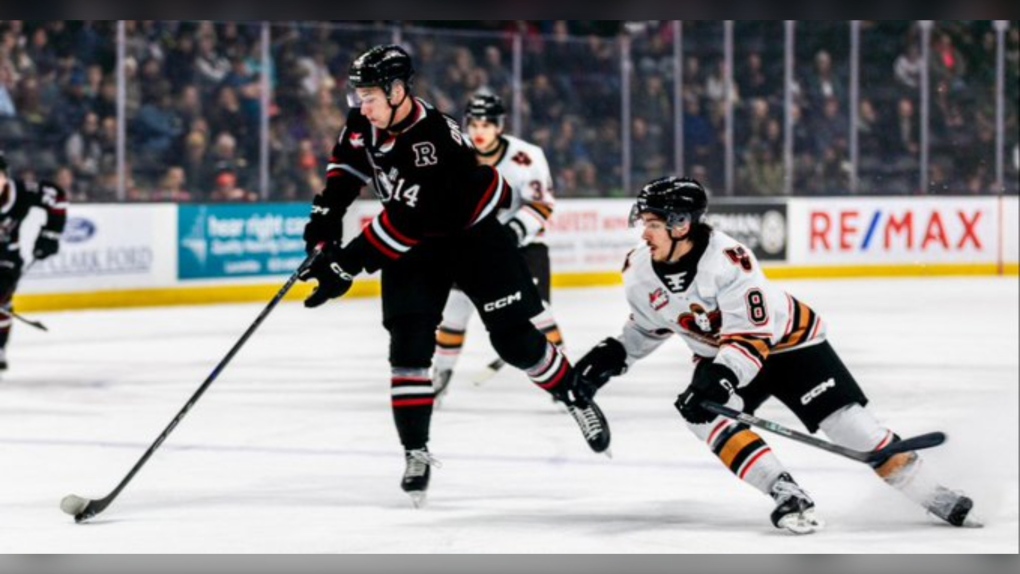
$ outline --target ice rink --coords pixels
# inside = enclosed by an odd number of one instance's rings
[[[261,310],[260,304],[36,314],[51,330],[46,334],[17,323],[8,352],[11,368],[0,381],[0,553],[1018,553],[1018,531],[1018,280],[1013,277],[781,282],[828,321],[830,339],[870,397],[876,415],[903,436],[943,429],[950,442],[923,455],[947,485],[970,493],[987,524],[983,529],[958,529],[942,524],[876,478],[867,466],[767,433],[762,434],[816,502],[827,529],[801,538],[774,529],[769,521],[772,501],[733,476],[683,425],[671,403],[690,379],[690,353],[677,338],[605,388],[598,399],[613,429],[612,459],[589,452],[574,422],[519,372],[509,368],[481,386],[471,381],[494,355],[476,318],[449,395],[433,418],[431,449],[444,466],[434,471],[428,505],[416,511],[398,485],[404,465],[390,410],[387,344],[377,300],[347,299],[310,312],[297,303],[281,304],[112,506],[87,524],[77,525],[57,508],[64,494],[103,497],[118,483]],[[571,356],[576,358],[603,337],[616,334],[628,314],[621,288],[557,290],[553,303]],[[757,413],[797,429],[800,423],[774,401]]]

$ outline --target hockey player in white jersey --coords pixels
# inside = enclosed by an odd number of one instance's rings
[[[776,500],[771,519],[776,527],[807,534],[821,527],[812,499],[794,480],[762,437],[743,424],[711,413],[699,405],[707,400],[752,414],[768,397],[777,397],[813,433],[820,429],[836,444],[862,451],[879,450],[900,439],[865,408],[869,401],[827,340],[823,320],[809,307],[768,281],[749,249],[703,222],[708,202],[704,188],[692,178],[665,177],[644,185],[631,212],[631,224],[643,226],[643,243],[627,255],[623,275],[631,315],[620,336],[604,339],[575,364],[581,380],[596,389],[654,350],[668,337],[678,334],[692,350],[696,364],[692,380],[674,404],[690,428],[737,477]],[[955,526],[978,526],[969,497],[941,486],[916,452],[905,452],[882,459],[872,465],[878,476],[935,515]]]
[[[471,97],[465,113],[466,129],[476,149],[476,156],[480,164],[495,166],[512,189],[512,204],[498,214],[499,221],[514,234],[543,300],[545,310],[531,320],[552,344],[562,349],[563,341],[557,324],[550,310],[551,291],[548,249],[543,240],[546,225],[554,207],[552,177],[544,152],[537,146],[504,133],[506,110],[499,96],[481,93]],[[474,309],[471,300],[456,286],[450,293],[437,334],[433,379],[437,398],[442,397],[448,389],[454,368],[465,342],[467,325]],[[488,366],[493,373],[502,366],[502,361],[498,359]]]

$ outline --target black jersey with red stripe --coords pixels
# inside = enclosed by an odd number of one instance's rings
[[[39,207],[46,211],[46,219],[41,232],[55,238],[59,238],[65,226],[68,203],[65,191],[50,181],[28,182],[23,180],[11,178],[0,192],[0,259],[8,259],[20,260],[20,226],[32,207]]]
[[[352,266],[371,272],[401,257],[426,238],[452,235],[469,228],[487,218],[496,216],[498,209],[509,205],[510,189],[496,169],[477,165],[473,148],[454,119],[436,110],[422,100],[415,99],[411,115],[390,130],[378,130],[356,109],[352,109],[334,147],[327,171],[327,184],[320,201],[327,208],[344,212],[354,200],[363,186],[371,183],[385,209],[346,247]]]

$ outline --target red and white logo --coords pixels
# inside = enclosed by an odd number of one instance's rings
[[[649,302],[653,309],[657,311],[669,304],[669,296],[663,288],[658,288],[657,290],[649,295]]]
[[[364,139],[362,133],[352,133],[348,140],[353,148],[364,148]]]

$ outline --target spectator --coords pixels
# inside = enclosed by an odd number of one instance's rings
[[[898,56],[894,63],[894,76],[897,82],[912,92],[916,94],[920,83],[920,77],[923,64],[921,58],[920,49],[916,42],[909,42],[906,47],[906,51]]]
[[[194,37],[188,33],[180,34],[173,48],[168,51],[164,66],[165,73],[175,86],[191,85],[195,82],[196,70],[195,63],[197,59]]]
[[[819,50],[815,55],[814,68],[805,81],[805,91],[806,103],[810,108],[812,115],[820,115],[827,99],[834,98],[841,104],[846,101],[846,92],[844,83],[837,75],[833,67],[831,55],[825,50]]]
[[[215,133],[226,133],[233,136],[235,143],[239,140],[243,142],[251,137],[248,120],[241,108],[240,101],[234,88],[225,86],[220,89],[216,103],[208,117],[211,130]]]
[[[310,135],[315,142],[327,138],[331,143],[344,124],[347,115],[338,108],[335,94],[332,89],[322,86],[316,94],[315,100],[308,113]]]
[[[235,177],[234,182],[240,187],[247,185],[249,164],[246,159],[238,154],[236,138],[228,132],[222,132],[217,137],[211,153],[206,157],[205,173],[217,176],[227,170]],[[208,184],[216,184],[214,182],[208,182]],[[214,185],[209,185],[210,188]]]
[[[135,123],[135,136],[139,142],[138,148],[148,162],[161,165],[168,159],[167,155],[173,148],[177,139],[183,135],[184,123],[174,108],[173,99],[169,82],[161,81],[152,90],[153,101],[142,106]]]
[[[739,185],[738,193],[759,196],[779,196],[783,194],[784,190],[785,172],[781,157],[776,156],[772,148],[763,143],[755,143],[750,146],[744,155],[743,162],[738,171],[737,178]]]
[[[14,100],[14,75],[10,65],[0,61],[0,117],[15,117],[17,113]]]
[[[157,201],[180,202],[187,202],[192,200],[191,194],[185,189],[186,179],[186,174],[184,169],[180,166],[171,166],[167,170],[160,182],[159,188],[152,198]]]
[[[210,91],[220,84],[230,70],[230,62],[217,50],[215,34],[210,32],[201,34],[198,39],[198,47],[194,65],[197,73],[196,78],[201,88],[206,91]]]
[[[99,175],[103,152],[100,134],[100,122],[98,117],[95,113],[89,112],[85,116],[79,128],[67,138],[65,145],[65,155],[68,165],[74,170],[74,174],[80,178],[90,180]]]
[[[673,114],[671,96],[667,93],[661,75],[651,75],[643,78],[635,95],[632,102],[635,115],[643,118],[648,122],[655,125],[668,125]]]
[[[744,68],[736,79],[738,83],[741,96],[748,99],[755,98],[767,99],[775,96],[776,88],[764,71],[761,53],[755,49],[748,53]]]
[[[298,58],[297,63],[302,73],[303,77],[301,84],[302,93],[306,99],[311,100],[324,88],[329,90],[336,84],[327,66],[325,52],[320,45],[312,51],[310,55],[305,55]]]
[[[207,172],[210,166],[207,160],[208,138],[204,132],[192,130],[184,139],[184,150],[183,167],[191,182],[198,182],[198,189],[202,189],[202,184],[212,180],[212,175]],[[204,199],[204,197],[193,194],[193,199]]]
[[[217,202],[254,202],[258,201],[258,196],[252,192],[248,192],[238,185],[238,178],[236,173],[232,169],[224,168],[219,171],[215,179],[215,183],[210,195],[210,200]]]

